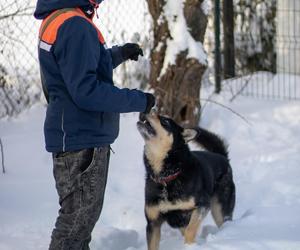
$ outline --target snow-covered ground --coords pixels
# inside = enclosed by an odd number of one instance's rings
[[[224,97],[217,97],[216,101],[224,103],[247,118],[250,125],[226,109],[211,103],[205,106],[201,125],[218,133],[227,139],[230,146],[230,154],[237,190],[237,202],[233,221],[225,224],[218,230],[209,215],[197,237],[197,243],[191,246],[184,246],[181,234],[165,225],[162,233],[161,250],[192,250],[196,249],[209,250],[265,250],[272,249],[285,250],[300,249],[300,135],[300,102],[278,102],[249,99],[242,97],[235,99],[234,103],[228,103]],[[51,154],[45,153],[42,130],[45,108],[39,104],[14,119],[0,121],[0,136],[4,144],[7,173],[4,175],[0,173],[0,250],[47,250],[51,232],[57,213],[57,197],[52,174]],[[120,137],[112,147],[115,152],[112,156],[103,212],[93,234],[91,249],[100,250],[146,250],[145,231],[145,222],[143,209],[144,169],[142,161],[143,142],[136,129],[137,113],[122,116]]]

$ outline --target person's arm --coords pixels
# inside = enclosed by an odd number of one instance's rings
[[[107,82],[97,80],[97,69],[99,60],[101,56],[99,47],[99,43],[96,30],[93,26],[81,17],[73,17],[63,24],[59,31],[57,40],[55,45],[54,52],[57,61],[64,81],[67,87],[69,93],[76,105],[82,109],[91,111],[112,112],[120,113],[133,112],[142,112],[146,111],[147,101],[146,95],[140,90],[120,89]]]

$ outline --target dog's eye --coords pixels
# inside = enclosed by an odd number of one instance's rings
[[[161,125],[167,127],[171,124],[170,123],[169,120],[165,119],[161,119]]]

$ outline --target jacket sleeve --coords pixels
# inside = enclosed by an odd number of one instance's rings
[[[95,28],[89,23],[81,17],[73,17],[67,21],[60,27],[54,49],[54,54],[67,89],[72,99],[79,108],[90,111],[123,113],[132,112],[143,112],[146,108],[146,95],[140,90],[120,89],[113,85],[104,81],[97,80],[97,69],[99,60],[101,56],[98,37]]]
[[[109,51],[111,55],[113,64],[113,68],[115,69],[117,67],[122,63],[125,61],[122,56],[121,50],[120,46],[113,46],[113,47],[109,49]]]

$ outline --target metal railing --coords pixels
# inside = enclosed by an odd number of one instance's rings
[[[216,39],[221,41],[221,48],[215,50],[214,63],[219,67],[214,71],[217,89],[222,79],[228,79],[222,82],[222,89],[229,90],[232,94],[233,98],[238,95],[244,95],[262,98],[292,100],[300,100],[300,1],[296,0],[255,0],[251,1],[239,0],[234,0],[234,37],[235,75],[229,76],[225,75],[225,69],[224,61],[226,62],[224,47],[225,34],[224,29],[219,33],[217,28],[215,33]],[[220,22],[216,24],[225,27],[224,19],[220,18],[224,13],[224,8],[220,11],[215,11],[215,20],[223,20],[223,23]],[[220,4],[220,0],[214,0]]]

